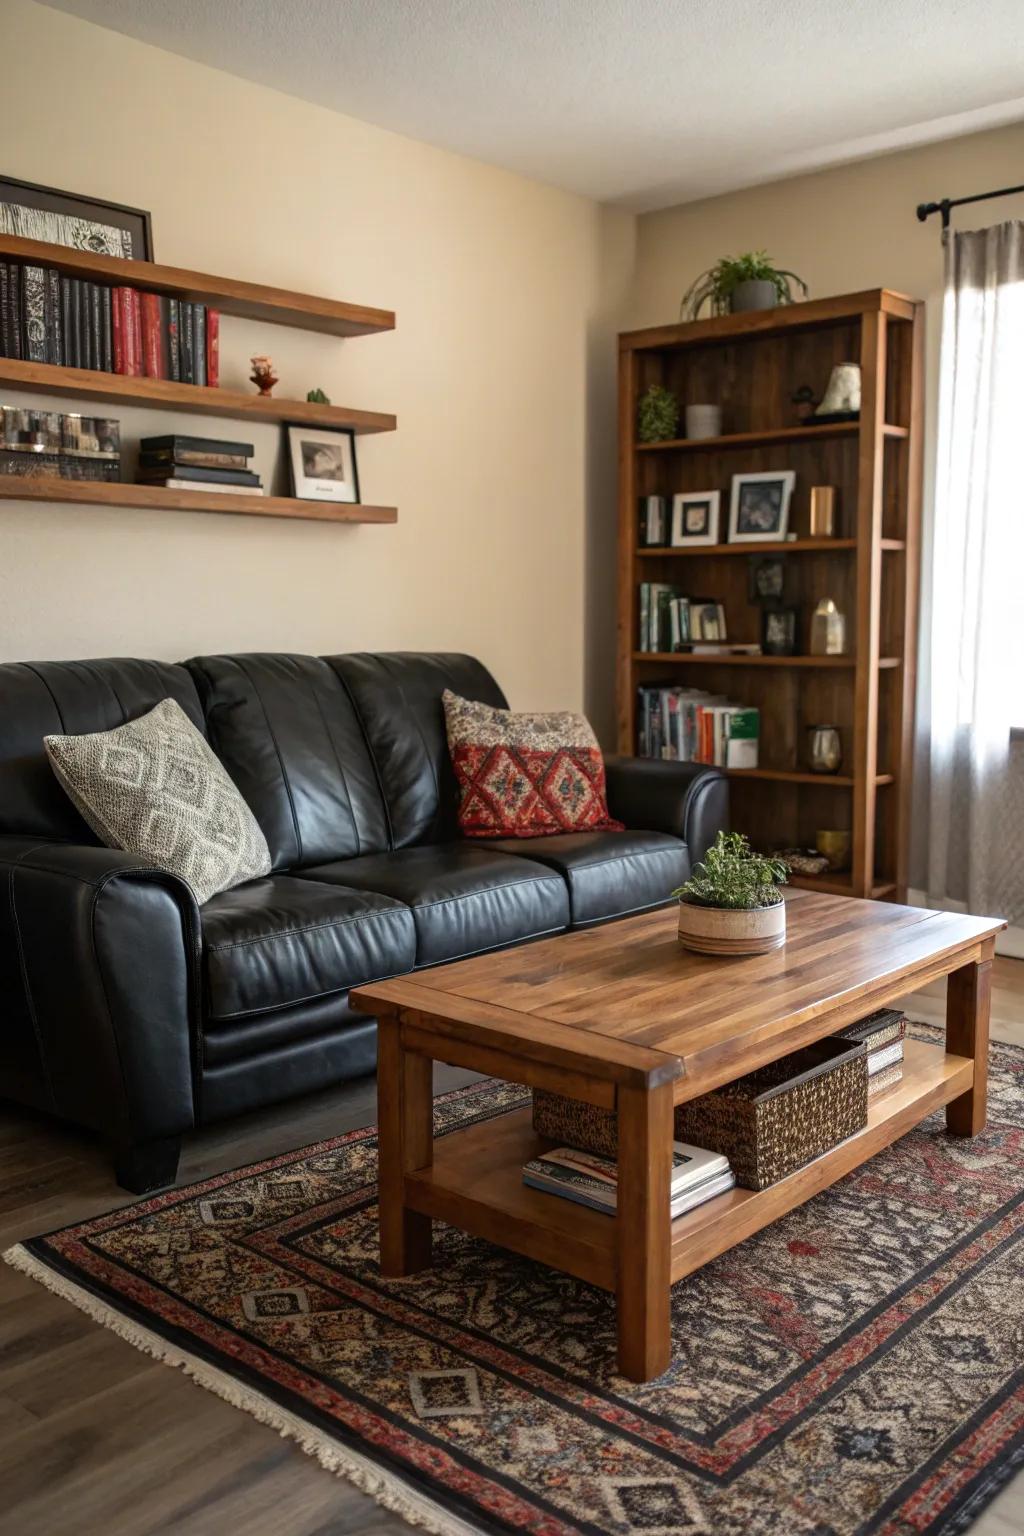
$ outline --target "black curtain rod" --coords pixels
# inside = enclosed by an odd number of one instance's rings
[[[917,206],[916,213],[919,221],[924,222],[933,214],[937,212],[941,214],[943,231],[949,228],[950,214],[953,208],[982,201],[1024,192],[1024,185],[1005,188],[971,196],[954,199],[947,198],[937,202],[922,203]]]

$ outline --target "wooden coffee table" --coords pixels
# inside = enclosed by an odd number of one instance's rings
[[[670,1360],[669,1286],[860,1165],[942,1105],[952,1134],[972,1137],[985,1125],[991,959],[999,921],[814,893],[788,895],[788,943],[776,953],[739,960],[696,956],[679,949],[672,908],[359,988],[352,1005],[380,1020],[378,1061],[381,1267],[386,1276],[405,1276],[431,1265],[431,1220],[438,1219],[611,1291],[617,1297],[618,1361],[623,1375],[642,1382],[663,1372]],[[866,1129],[762,1193],[736,1189],[675,1220],[668,1218],[673,1107],[858,1019],[943,975],[948,976],[945,1047],[907,1040],[903,1082],[871,1101]],[[535,1136],[527,1108],[433,1140],[432,1063],[437,1060],[568,1096],[618,1111],[619,1211],[612,1217],[522,1185],[522,1164],[553,1145]]]

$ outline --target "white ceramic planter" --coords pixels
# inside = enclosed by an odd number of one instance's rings
[[[703,954],[734,956],[763,954],[784,946],[786,937],[786,907],[783,899],[773,906],[744,910],[701,906],[684,900],[679,902],[679,943],[688,949]]]

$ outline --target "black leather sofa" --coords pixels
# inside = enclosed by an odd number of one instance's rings
[[[727,781],[719,771],[696,765],[623,759],[608,760],[609,809],[629,830],[482,843],[457,836],[457,790],[446,746],[441,696],[444,687],[499,707],[508,703],[487,669],[467,655],[359,654],[330,657],[266,654],[200,657],[181,665],[131,659],[0,665],[0,1095],[92,1128],[110,1140],[119,1184],[138,1193],[173,1181],[184,1131],[369,1072],[375,1066],[375,1024],[351,1010],[347,994],[359,983],[659,906],[728,819]],[[263,826],[273,861],[272,875],[218,895],[199,909],[184,883],[145,860],[100,846],[58,785],[44,756],[43,735],[105,730],[143,713],[168,696],[174,698],[208,738]]]

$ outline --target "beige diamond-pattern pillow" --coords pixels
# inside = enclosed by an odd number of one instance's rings
[[[270,873],[271,863],[267,842],[252,812],[210,746],[174,700],[167,698],[145,715],[109,731],[73,736],[49,735],[43,740],[55,777],[105,846],[146,856],[187,882],[200,905],[218,892]]]

